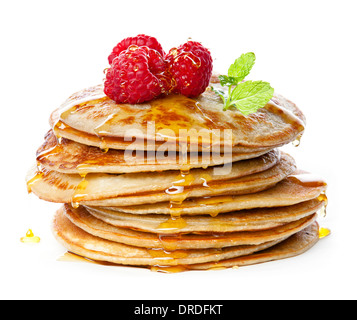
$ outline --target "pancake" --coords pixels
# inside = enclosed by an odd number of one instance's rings
[[[187,143],[187,135],[182,134],[185,129],[189,135],[190,143],[196,143],[201,146],[238,146],[252,148],[274,148],[293,141],[305,131],[305,118],[295,104],[280,95],[275,95],[268,104],[253,114],[245,116],[235,110],[223,111],[223,104],[219,96],[209,89],[196,99],[192,99],[179,95],[169,95],[140,105],[118,104],[105,96],[102,84],[81,91],[69,97],[55,113],[52,117],[53,127],[59,127],[62,123],[66,126],[99,138],[110,148],[118,147],[104,138],[129,138],[128,133],[133,134],[139,140],[179,143]],[[147,145],[148,150],[153,150],[152,146]],[[153,124],[153,130],[149,127]]]
[[[282,154],[277,164],[273,165],[279,158],[278,153],[273,152],[260,158],[237,162],[233,164],[231,172],[223,176],[214,174],[216,168],[200,169],[193,169],[187,176],[177,171],[158,172],[141,174],[130,173],[118,175],[100,174],[89,174],[83,179],[78,175],[68,175],[43,169],[39,175],[35,167],[29,174],[28,180],[32,191],[40,198],[48,201],[64,203],[82,202],[87,205],[95,205],[94,202],[101,206],[105,203],[127,205],[160,202],[186,197],[198,197],[222,194],[232,194],[247,193],[265,189],[277,183],[295,170],[294,160],[286,154]],[[40,176],[39,180],[31,177]]]
[[[164,234],[202,232],[214,232],[218,233],[244,231],[265,230],[298,220],[317,212],[325,206],[325,201],[316,198],[312,200],[286,207],[263,208],[237,211],[224,214],[220,214],[215,217],[207,216],[183,216],[179,218],[168,218],[167,215],[134,215],[111,210],[93,207],[86,207],[86,210],[93,216],[108,224],[123,228],[132,228],[140,231]]]
[[[145,266],[166,266],[189,265],[207,262],[215,262],[235,258],[241,256],[246,256],[255,252],[263,250],[273,246],[286,239],[284,238],[259,245],[249,246],[236,246],[219,249],[181,250],[177,250],[169,252],[158,248],[158,250],[132,246],[108,240],[94,236],[88,233],[75,225],[63,214],[63,210],[58,210],[53,223],[53,232],[56,239],[66,247],[69,251],[93,260],[105,261],[117,264]]]
[[[127,196],[120,196],[97,200],[86,200],[82,198],[81,203],[88,206],[127,206],[161,202],[167,201],[174,205],[182,202],[186,199],[192,197],[208,197],[220,195],[233,195],[255,193],[270,188],[282,180],[296,169],[292,158],[282,156],[281,161],[273,167],[265,171],[231,180],[211,181],[207,184],[205,180],[203,184],[196,186],[191,185],[182,187],[173,187],[165,190],[165,192],[145,193]]]
[[[261,208],[288,206],[320,197],[327,205],[327,198],[325,194],[327,187],[326,182],[321,178],[303,171],[297,171],[273,187],[261,192],[251,194],[227,196],[221,196],[198,198],[187,198],[179,207],[180,215],[210,215],[215,216],[221,213],[231,212],[239,210]],[[131,206],[111,206],[104,208],[115,211],[133,214],[172,214],[169,201],[160,203]]]
[[[290,258],[303,254],[314,246],[319,240],[319,226],[317,222],[315,222],[305,229],[297,233],[280,243],[268,249],[249,255],[231,259],[222,260],[217,263],[209,263],[190,265],[186,270],[205,270],[215,268],[223,268],[240,267],[263,263]],[[164,271],[166,269],[157,268],[156,271]]]
[[[71,222],[92,235],[105,239],[134,246],[171,250],[184,249],[198,249],[215,248],[217,249],[226,247],[246,245],[255,245],[277,240],[291,235],[303,229],[317,219],[315,213],[301,219],[273,228],[265,230],[218,233],[195,233],[171,235],[162,236],[164,235],[145,232],[124,228],[117,227],[107,224],[91,215],[85,208],[81,207],[74,209],[70,205],[65,205],[64,209],[64,213]]]
[[[313,213],[307,217],[272,228],[266,230],[216,233],[203,233],[175,234],[163,236],[163,235],[122,228],[107,224],[91,215],[83,206],[75,209],[69,205],[65,205],[64,209],[64,213],[71,222],[92,235],[105,239],[134,246],[171,250],[184,249],[193,249],[220,248],[245,245],[255,245],[277,240],[287,237],[303,229],[316,220],[317,215]]]
[[[41,147],[37,150],[37,162],[42,166],[50,170],[68,174],[99,173],[119,173],[146,172],[170,170],[179,170],[184,167],[187,170],[204,167],[222,165],[226,163],[239,161],[258,157],[268,152],[265,150],[257,152],[243,153],[233,153],[231,157],[225,157],[221,154],[203,153],[189,153],[187,157],[182,154],[169,152],[168,154],[162,153],[159,158],[160,153],[140,152],[134,154],[120,150],[111,149],[106,152],[104,152],[98,148],[85,145],[65,138],[58,139],[51,129],[45,136],[45,141]]]
[[[253,147],[237,146],[229,147],[227,151],[222,145],[218,149],[217,146],[208,148],[208,145],[205,148],[199,145],[181,144],[164,141],[150,141],[136,138],[123,138],[95,135],[89,134],[85,132],[74,129],[62,122],[59,117],[58,110],[55,110],[51,115],[49,122],[52,129],[57,138],[64,138],[86,145],[96,147],[105,152],[110,149],[129,150],[146,150],[150,151],[154,150],[159,151],[165,151],[184,152],[185,149],[190,150],[191,148],[195,151],[208,152],[217,153],[217,152],[229,154],[230,153],[246,153],[267,152],[275,148],[283,146],[285,143],[281,143],[272,147]],[[300,139],[299,135],[296,139]]]

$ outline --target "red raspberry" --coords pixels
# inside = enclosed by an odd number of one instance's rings
[[[169,64],[169,71],[174,81],[174,86],[173,91],[189,97],[196,97],[205,91],[209,84],[213,68],[213,61],[210,53],[208,49],[204,47],[200,42],[189,41],[177,48],[172,48],[166,56],[165,58]]]
[[[119,103],[127,103],[134,104],[149,101],[157,97],[162,93],[166,92],[168,88],[167,65],[161,54],[156,51],[145,46],[139,47],[135,45],[131,45],[116,58],[106,73],[106,79],[104,85],[104,93],[110,98]]]
[[[163,57],[165,54],[161,45],[156,38],[142,34],[139,35],[135,37],[129,37],[125,39],[124,39],[115,46],[112,51],[108,58],[109,64],[112,64],[113,59],[118,56],[123,51],[127,49],[130,45],[145,46],[158,51]]]

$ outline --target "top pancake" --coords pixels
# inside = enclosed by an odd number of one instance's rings
[[[69,97],[57,111],[51,117],[52,126],[61,123],[80,132],[103,138],[128,139],[134,137],[138,140],[153,141],[157,142],[167,141],[174,144],[192,142],[204,147],[227,146],[237,146],[254,149],[274,147],[289,143],[302,134],[305,128],[305,118],[295,104],[279,95],[274,96],[268,104],[253,114],[245,116],[235,109],[223,111],[223,104],[219,96],[209,89],[196,99],[192,99],[179,95],[168,95],[143,104],[132,105],[126,104],[118,104],[103,94],[103,85],[97,85],[83,90]],[[109,148],[119,148],[109,140],[107,144]],[[152,150],[152,144],[146,146],[148,150]]]

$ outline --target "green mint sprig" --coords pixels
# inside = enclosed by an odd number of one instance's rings
[[[237,108],[242,114],[246,116],[257,111],[259,109],[265,106],[269,100],[273,97],[274,90],[269,83],[262,81],[248,81],[242,82],[250,72],[255,63],[256,58],[254,53],[247,53],[241,55],[230,67],[228,71],[228,75],[223,75],[219,76],[220,83],[222,87],[228,87],[228,92],[214,87],[210,88],[221,97],[224,104],[223,110],[225,111],[232,107]]]

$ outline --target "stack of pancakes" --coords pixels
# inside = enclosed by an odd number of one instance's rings
[[[256,113],[246,116],[235,110],[224,111],[220,98],[209,89],[197,99],[172,94],[141,105],[117,104],[104,95],[103,88],[100,84],[70,96],[61,107],[53,112],[50,119],[52,129],[46,135],[44,144],[37,150],[37,164],[30,170],[27,180],[28,189],[44,200],[63,204],[54,217],[53,234],[69,251],[92,260],[124,265],[149,267],[153,270],[169,272],[242,266],[295,256],[311,248],[319,240],[318,212],[326,206],[326,182],[298,169],[293,158],[279,149],[283,145],[299,140],[305,129],[305,118],[294,103],[277,94],[271,101]]]

